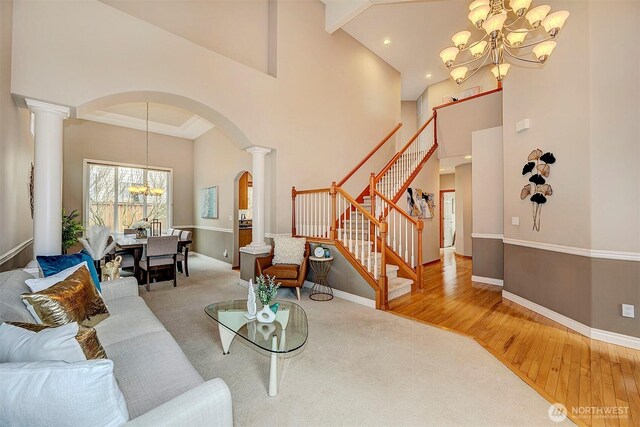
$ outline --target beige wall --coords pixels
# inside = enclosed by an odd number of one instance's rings
[[[590,54],[589,37],[590,27],[588,13],[591,2],[554,1],[552,7],[557,10],[566,8],[571,14],[566,26],[558,36],[558,45],[551,58],[541,69],[531,68],[513,68],[504,83],[504,119],[503,123],[505,200],[504,229],[506,238],[586,248],[591,247],[590,231],[591,223],[591,196],[589,109],[589,79],[588,59]],[[554,153],[558,161],[552,166],[548,182],[552,185],[554,192],[542,209],[542,226],[540,232],[532,230],[532,215],[531,202],[519,200],[520,190],[529,181],[520,174],[529,153],[536,148]],[[531,128],[516,134],[516,122],[526,118],[531,119]],[[575,69],[576,64],[583,64],[579,72],[572,73],[569,79],[566,71]],[[520,226],[511,225],[512,216],[520,217]],[[594,52],[601,61],[600,50]],[[603,81],[598,84],[609,85],[608,81]]]
[[[145,132],[126,128],[77,119],[69,119],[64,122],[64,136],[63,207],[68,211],[75,209],[83,213],[83,159],[143,165],[146,163]],[[173,169],[173,225],[191,225],[193,220],[193,141],[159,134],[151,133],[149,137],[150,150],[149,165],[153,166]]]
[[[438,110],[437,123],[437,133],[439,148],[438,153],[440,159],[445,158],[471,154],[471,136],[474,131],[502,125],[502,91],[493,94],[444,108]]]
[[[154,2],[153,7],[149,7],[149,3],[144,1],[114,0],[100,0],[100,1],[209,49],[263,72],[268,72],[269,0],[247,0],[185,1],[167,0]]]
[[[278,69],[277,78],[250,68],[95,0],[79,2],[20,2],[16,8],[14,49],[22,54],[14,56],[12,90],[16,93],[80,108],[81,112],[97,104],[85,105],[102,97],[134,91],[152,91],[151,100],[171,98],[174,104],[187,108],[211,121],[238,146],[260,145],[275,148],[278,165],[271,213],[278,233],[290,231],[290,187],[309,188],[326,186],[346,173],[391,129],[400,121],[400,74],[342,30],[330,35],[324,31],[324,6],[320,1],[298,2],[285,1],[278,4]],[[362,173],[364,177],[372,170],[378,170],[389,157],[385,157]],[[313,162],[304,161],[312,150]],[[118,100],[128,99],[124,94]]]
[[[33,227],[31,218],[28,189],[30,166],[33,161],[33,140],[29,126],[30,114],[26,109],[18,108],[11,96],[12,15],[13,1],[1,1],[0,6],[0,231],[0,270],[4,260],[9,268],[10,258],[19,248],[33,237]],[[23,249],[19,255],[21,259],[20,266],[11,261],[11,267],[24,266],[31,256],[30,246],[27,246],[27,254]]]
[[[412,101],[401,101],[401,121],[403,125],[399,131],[399,138],[396,139],[396,151],[399,151],[409,140],[415,133],[418,127],[418,120],[416,102]]]
[[[455,253],[466,256],[472,256],[472,239],[473,221],[472,198],[472,163],[461,164],[455,167],[455,180],[456,196],[455,200],[456,212],[455,220],[456,228]]]
[[[472,133],[472,160],[473,164],[472,175],[473,233],[497,235],[501,237],[503,233],[503,206],[504,190],[502,126],[478,131]]]
[[[440,175],[440,189],[443,190],[448,190],[455,189],[455,174],[451,173],[453,174],[444,174]]]
[[[429,85],[422,94],[423,112],[430,114],[433,108],[447,102],[442,99],[448,98],[460,92],[479,85],[479,92],[484,92],[496,89],[497,85],[492,73],[486,67],[468,80],[460,85],[456,84],[451,77],[443,81]]]
[[[589,67],[590,74],[589,87],[589,113],[591,188],[591,246],[596,249],[640,252],[640,159],[640,43],[640,26],[640,2],[636,1],[590,2],[588,42],[590,46]],[[612,78],[611,64],[603,60],[599,52],[606,51],[609,57],[622,59],[616,62],[615,71],[616,78]],[[602,15],[606,13],[615,24],[615,32],[600,23]],[[622,39],[630,40],[626,44]]]

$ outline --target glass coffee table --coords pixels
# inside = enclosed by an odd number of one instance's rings
[[[205,308],[205,313],[218,323],[218,328],[223,349],[223,354],[228,354],[231,343],[236,336],[238,336],[257,347],[270,353],[269,396],[276,396],[278,391],[278,359],[288,355],[302,347],[306,342],[308,335],[308,327],[306,314],[300,305],[287,301],[279,301],[280,305],[274,323],[261,323],[256,320],[249,320],[245,317],[247,300],[235,300],[211,304]]]

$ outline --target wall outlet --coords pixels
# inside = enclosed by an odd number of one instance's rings
[[[622,304],[622,316],[625,317],[631,318],[635,318],[635,314],[634,305],[628,304]]]
[[[228,256],[228,250],[225,249],[223,253],[223,255],[226,259]]]
[[[517,226],[519,226],[519,217],[512,217],[512,225]]]

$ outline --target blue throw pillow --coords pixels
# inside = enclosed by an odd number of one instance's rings
[[[100,282],[97,271],[95,267],[94,261],[90,255],[83,251],[79,253],[67,255],[41,256],[37,256],[37,261],[43,273],[44,277],[48,277],[68,268],[86,261],[93,281],[96,288],[101,292]]]

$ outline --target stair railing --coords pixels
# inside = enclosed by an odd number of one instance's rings
[[[414,219],[401,208],[376,190],[374,188],[373,195],[371,200],[373,213],[374,217],[379,218],[383,216],[387,222],[387,236],[386,245],[396,256],[400,260],[410,267],[415,277],[412,277],[417,284],[417,289],[422,289],[422,275],[423,253],[422,249],[424,224],[421,219]]]
[[[389,199],[395,203],[406,189],[406,188],[415,177],[423,164],[427,161],[437,145],[436,121],[437,113],[435,109],[432,115],[417,131],[412,137],[375,177],[375,189]],[[423,133],[432,122],[433,124],[433,138],[421,137]]]
[[[292,187],[292,235],[320,242],[331,241],[376,291],[376,308],[388,309],[388,282],[386,272],[386,256],[383,242],[387,241],[387,224],[385,219],[378,220],[365,208],[343,189],[334,182],[330,188],[299,191]]]

